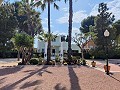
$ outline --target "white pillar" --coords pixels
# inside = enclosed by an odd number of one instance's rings
[[[44,59],[47,60],[47,47],[48,43],[46,41],[45,44],[45,48]]]
[[[61,46],[60,55],[61,60],[63,60],[63,42],[61,42]]]

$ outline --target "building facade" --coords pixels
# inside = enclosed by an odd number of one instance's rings
[[[88,50],[92,49],[96,47],[95,42],[94,44],[93,40],[89,40],[83,44],[84,46],[84,50]]]
[[[68,41],[67,43],[64,39],[63,41],[62,38],[64,36],[61,35],[59,36],[53,40],[51,42],[51,59],[55,59],[56,55],[59,55],[60,59],[63,60],[64,54],[65,53],[67,53],[68,47]],[[42,53],[44,56],[45,61],[47,58],[47,47],[48,43],[40,40],[38,40],[38,44],[37,51],[38,53]],[[71,47],[73,52],[80,53],[81,53],[81,51],[79,47],[75,44],[72,44]]]

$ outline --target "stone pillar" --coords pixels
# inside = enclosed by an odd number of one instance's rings
[[[44,59],[47,60],[47,47],[48,43],[46,41],[45,43],[45,50],[44,55]]]

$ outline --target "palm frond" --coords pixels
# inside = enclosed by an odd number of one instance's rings
[[[59,10],[59,6],[55,3],[54,4],[54,8],[58,10]]]
[[[69,0],[65,0],[65,4],[67,1]]]
[[[41,5],[41,8],[43,12],[46,7],[46,4],[45,3]]]

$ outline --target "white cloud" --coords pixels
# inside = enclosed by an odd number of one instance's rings
[[[45,26],[45,30],[49,30],[47,29],[48,25],[48,18],[45,18],[42,20],[43,30]],[[52,22],[50,22],[50,27],[53,28],[54,26],[53,27]]]
[[[68,12],[68,7],[65,7],[61,9],[63,10],[61,11]]]
[[[112,0],[114,1],[107,2],[107,5],[109,9],[109,12],[112,12],[113,15],[115,15],[115,20],[116,20],[120,19],[120,0]],[[96,4],[92,10],[90,14],[91,15],[97,15],[98,13],[98,5],[100,4]]]
[[[58,19],[57,20],[58,23],[68,23],[68,18],[69,14],[67,13],[65,14],[64,15],[64,16]]]
[[[73,23],[80,23],[83,19],[87,17],[86,11],[76,11],[78,12],[74,12],[73,15]],[[64,16],[58,19],[57,20],[58,23],[68,23],[69,13],[65,13]]]
[[[86,11],[78,11],[74,13],[73,16],[73,23],[79,23],[85,18],[89,15],[86,14]]]
[[[98,13],[98,5],[100,4],[96,4],[93,8],[91,12],[90,13],[90,17],[91,15],[96,16]]]
[[[48,18],[44,18],[42,21],[41,19],[42,23],[42,24],[47,25],[48,23]],[[52,24],[52,21],[49,22]]]
[[[110,2],[108,2],[109,13],[110,12],[112,12],[113,15],[115,15],[115,20],[116,20],[120,19],[120,0],[114,0]]]
[[[72,30],[72,37],[75,36],[75,33],[80,33],[80,32],[79,28],[75,27],[73,27]]]

